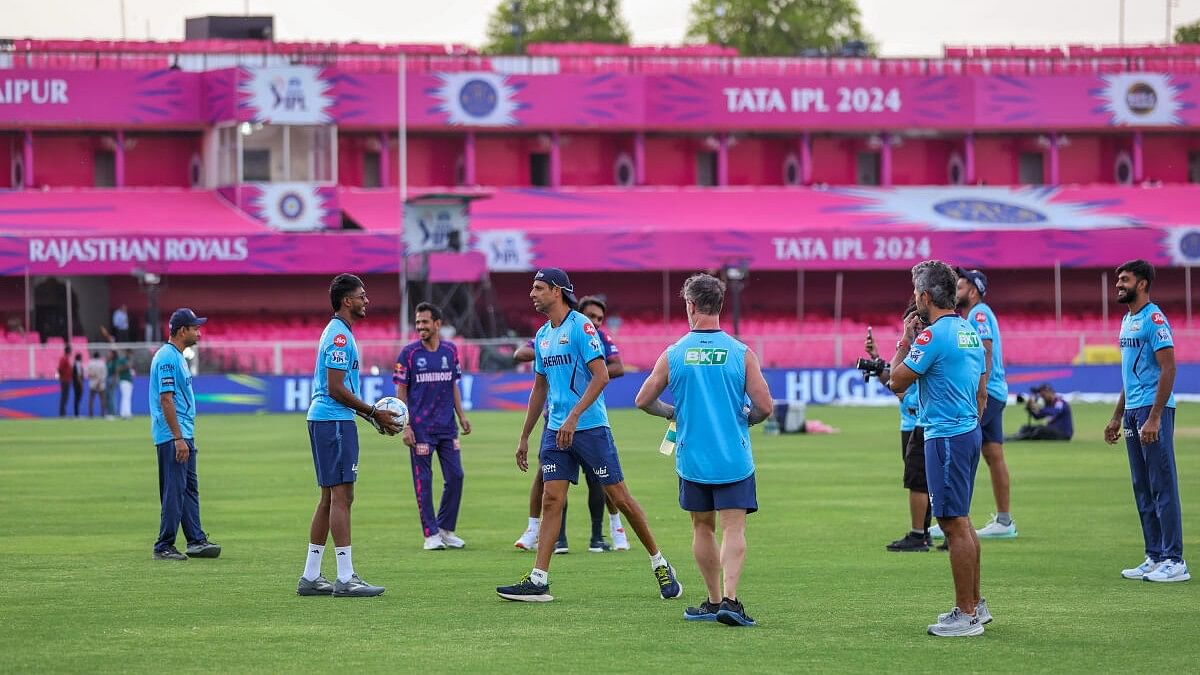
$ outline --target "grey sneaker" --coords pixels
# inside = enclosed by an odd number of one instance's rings
[[[980,635],[984,633],[984,627],[978,616],[967,616],[956,606],[945,619],[940,619],[938,623],[928,626],[928,634],[941,637],[959,637]]]
[[[301,576],[297,586],[297,595],[304,596],[333,595],[335,585],[322,575],[313,580],[308,580]]]
[[[199,558],[218,558],[222,549],[220,545],[207,541],[203,541],[193,544],[189,544],[186,551],[188,557]]]
[[[976,616],[983,626],[991,622],[993,618],[988,607],[986,599],[982,598],[976,606]],[[946,620],[951,616],[952,612],[939,614],[938,621],[942,622]]]
[[[343,582],[339,580],[334,583],[332,594],[335,597],[372,597],[380,595],[385,591],[385,587],[371,585],[362,580],[356,573],[348,582]]]
[[[189,558],[173,547],[169,547],[162,550],[153,552],[153,559],[158,560],[185,561]]]

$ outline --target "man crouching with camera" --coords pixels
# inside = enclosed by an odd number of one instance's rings
[[[1071,407],[1062,397],[1058,395],[1050,384],[1044,383],[1029,390],[1031,396],[1017,395],[1017,402],[1025,404],[1026,410],[1030,417],[1030,423],[1021,427],[1018,433],[1008,438],[1012,440],[1032,440],[1069,441],[1073,435],[1073,424]],[[1045,420],[1045,424],[1033,424],[1033,419]]]

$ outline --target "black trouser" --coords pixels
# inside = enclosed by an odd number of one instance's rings
[[[74,406],[74,416],[77,417],[80,415],[80,406],[83,395],[84,386],[82,381],[75,381],[73,384]]]
[[[60,418],[66,416],[66,407],[70,392],[71,385],[71,381],[60,381],[60,390],[59,413]]]
[[[1057,428],[1044,425],[1023,425],[1015,436],[1015,440],[1035,440],[1058,441],[1067,441],[1071,438]]]
[[[903,482],[904,487],[910,491],[928,494],[928,488],[925,472],[924,449],[924,432],[923,427],[917,426],[910,432],[901,431],[902,449],[902,456],[905,468]],[[930,505],[926,502],[924,521],[924,531],[928,533],[932,520],[932,515]]]
[[[606,505],[604,487],[586,468],[584,472],[588,490],[588,505],[592,523],[592,532],[591,537],[594,542],[603,538],[602,524]],[[567,503],[564,501],[561,527],[559,537],[560,542],[566,542],[566,525]]]

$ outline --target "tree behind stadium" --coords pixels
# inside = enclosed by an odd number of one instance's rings
[[[1198,21],[1178,26],[1175,31],[1174,36],[1174,42],[1178,44],[1191,44],[1200,43],[1200,19]]]
[[[696,0],[690,7],[687,38],[736,48],[743,56],[798,56],[807,51],[834,54],[848,43],[861,42],[872,52],[870,40],[862,28],[860,13],[855,0]]]
[[[620,13],[619,0],[500,0],[488,21],[486,52],[492,54],[523,54],[525,44],[543,42],[584,42],[629,44],[631,37],[629,26]]]

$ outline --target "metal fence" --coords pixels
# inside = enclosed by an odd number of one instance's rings
[[[229,341],[208,338],[195,347],[190,355],[196,374],[292,375],[312,373],[315,362],[315,340]],[[1011,331],[1002,337],[1006,363],[1017,365],[1060,365],[1074,363],[1111,363],[1119,360],[1115,330],[1103,331]],[[759,356],[765,368],[849,367],[863,352],[863,335],[843,334],[744,335],[743,339]],[[56,367],[63,352],[62,341],[45,344],[0,344],[0,380],[56,378]],[[494,372],[526,367],[513,363],[513,352],[529,338],[456,340],[465,372]],[[680,337],[679,333],[657,335],[615,336],[623,361],[628,369],[650,369],[661,352]],[[358,342],[362,373],[379,374],[392,371],[401,342],[389,340],[362,340]],[[103,357],[115,349],[127,352],[135,373],[145,373],[160,343],[75,343],[75,351],[87,350],[85,361],[96,351]],[[1175,329],[1176,360],[1181,363],[1200,362],[1200,329]],[[889,357],[898,335],[894,329],[877,328],[873,335],[884,357]]]

